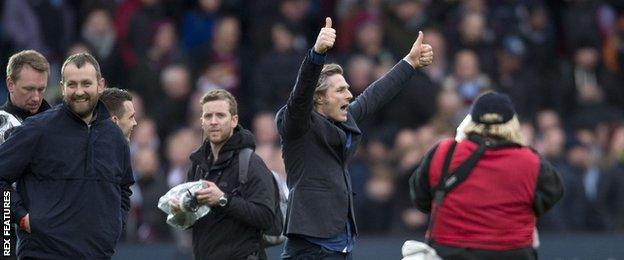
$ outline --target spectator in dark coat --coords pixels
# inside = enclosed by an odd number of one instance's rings
[[[1,145],[20,124],[28,117],[41,113],[49,109],[50,106],[44,98],[50,71],[50,65],[44,56],[37,52],[32,50],[26,50],[15,54],[10,57],[7,65],[7,89],[9,93],[6,103],[0,107],[0,143]],[[18,193],[11,189],[11,220],[16,223],[27,213],[23,206]],[[16,238],[15,226],[12,225],[11,237]],[[11,252],[16,252],[15,247],[17,243],[11,243]]]
[[[117,38],[111,15],[108,10],[101,8],[90,11],[82,27],[81,36],[83,41],[87,46],[92,54],[97,58],[100,63],[102,72],[106,77],[108,86],[118,86],[126,83],[126,77],[125,69],[121,55],[121,51],[117,43]]]

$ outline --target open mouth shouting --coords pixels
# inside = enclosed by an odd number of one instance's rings
[[[348,109],[348,105],[350,104],[346,103],[348,104],[343,104],[345,105],[340,106],[340,111],[344,113],[347,113]]]

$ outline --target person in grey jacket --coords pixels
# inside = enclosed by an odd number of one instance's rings
[[[370,85],[365,91],[352,102],[353,97],[343,75],[342,68],[336,64],[324,65],[326,53],[334,44],[336,33],[330,18],[326,18],[325,27],[321,29],[314,46],[303,60],[296,83],[285,106],[281,108],[276,117],[276,121],[281,140],[282,150],[287,172],[287,181],[290,191],[285,228],[285,233],[288,238],[281,257],[285,259],[298,259],[309,256],[313,259],[350,259],[357,231],[356,224],[353,213],[353,195],[347,166],[361,139],[361,132],[357,124],[370,117],[399,92],[418,69],[431,64],[433,57],[432,46],[423,43],[423,34],[420,32],[409,53],[384,76]]]

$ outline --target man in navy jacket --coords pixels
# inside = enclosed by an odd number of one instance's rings
[[[342,74],[342,68],[336,64],[324,65],[326,51],[333,46],[337,33],[331,26],[331,19],[326,17],[326,26],[321,29],[313,49],[309,51],[301,66],[297,80],[285,107],[278,112],[276,120],[282,144],[282,149],[288,178],[287,181],[290,192],[285,231],[288,238],[282,257],[286,259],[349,259],[357,231],[353,214],[353,197],[347,165],[361,139],[361,132],[356,124],[370,117],[399,92],[418,69],[430,64],[433,58],[433,52],[430,45],[422,44],[423,36],[421,32],[408,54],[385,75],[370,86],[353,102],[349,87]]]
[[[14,54],[10,57],[7,66],[7,72],[6,83],[9,94],[6,103],[0,107],[0,145],[7,139],[11,132],[27,118],[34,115],[45,111],[51,107],[43,98],[46,89],[50,67],[49,63],[45,57],[36,51],[32,50],[25,50]],[[10,223],[15,223],[27,214],[22,205],[18,194],[11,189],[9,189],[11,201],[11,208]],[[4,259],[15,259],[16,234],[15,230],[12,226],[10,235],[4,234],[3,238],[12,240],[9,251],[11,255],[3,254]]]
[[[0,187],[4,189],[17,181],[17,191],[28,214],[20,220],[18,258],[57,259],[95,259],[110,258],[121,235],[130,206],[130,187],[134,182],[131,168],[128,144],[121,131],[110,119],[109,112],[98,99],[104,88],[104,82],[97,61],[89,54],[81,53],[70,56],[63,65],[61,81],[63,103],[45,112],[28,118],[22,126],[18,127],[0,148]]]

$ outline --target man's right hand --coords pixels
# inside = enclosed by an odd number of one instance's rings
[[[327,17],[325,21],[325,27],[322,28],[319,33],[313,48],[316,53],[323,54],[329,49],[333,47],[336,37],[336,30],[332,28],[332,22],[331,18]]]
[[[20,229],[29,233],[31,233],[29,218],[29,214],[27,214],[21,218],[19,222],[19,227]]]

